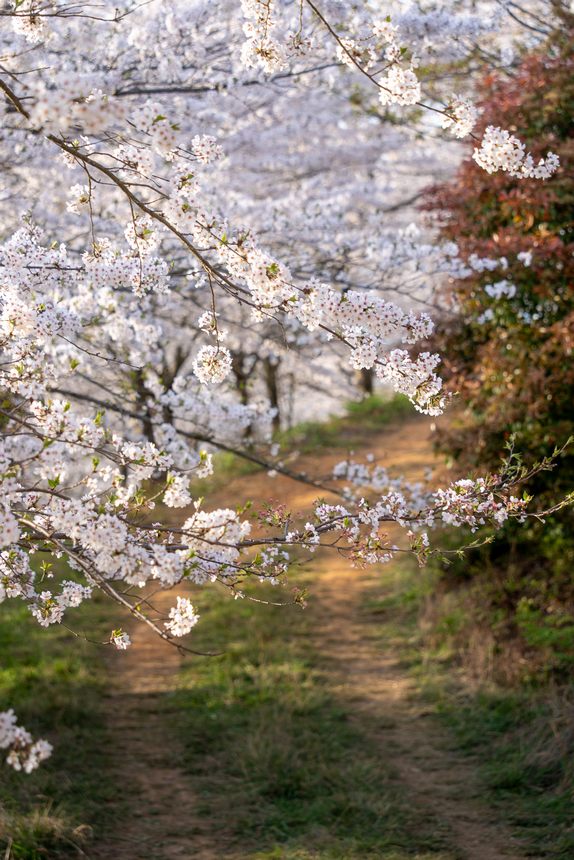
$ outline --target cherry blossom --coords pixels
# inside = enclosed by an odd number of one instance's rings
[[[526,152],[525,145],[509,132],[498,127],[488,126],[481,141],[480,148],[475,148],[473,158],[479,165],[489,173],[494,173],[500,170],[507,172],[512,176],[523,178],[548,179],[555,173],[559,166],[559,159],[554,153],[550,152],[536,164],[531,154]]]
[[[446,408],[438,356],[424,347],[435,326],[428,310],[435,280],[492,271],[489,299],[512,298],[514,286],[504,278],[505,258],[461,260],[456,243],[438,243],[409,223],[412,202],[429,177],[446,170],[458,139],[471,134],[477,118],[471,91],[452,96],[435,80],[428,101],[424,68],[469,58],[497,23],[471,11],[427,12],[413,6],[382,19],[368,5],[255,0],[102,6],[94,16],[87,7],[50,3],[50,13],[25,0],[3,15],[1,87],[4,126],[0,141],[7,182],[0,200],[0,382],[2,389],[0,449],[0,601],[21,600],[38,625],[74,624],[74,609],[99,593],[183,652],[199,618],[190,599],[179,595],[167,618],[143,595],[160,589],[220,587],[236,598],[249,579],[281,584],[294,562],[324,548],[347,556],[350,566],[385,563],[405,550],[423,561],[436,551],[432,529],[445,524],[476,529],[530,516],[528,501],[517,494],[524,476],[506,464],[499,475],[460,480],[440,489],[407,483],[379,464],[344,461],[327,480],[294,469],[273,442],[273,430],[281,428],[279,380],[290,377],[297,402],[302,391],[347,390],[356,371],[368,371],[385,386],[406,395],[420,413],[435,416]],[[195,480],[210,477],[216,450],[232,451],[268,471],[308,483],[318,495],[310,511],[299,514],[269,502],[253,520],[247,508],[215,507],[193,490]],[[537,164],[511,132],[489,126],[473,158],[481,168],[544,180],[559,168],[551,152]],[[35,741],[7,710],[0,714],[0,744],[11,766],[28,773],[51,754],[48,741]],[[114,627],[105,644],[122,652],[131,645],[131,633]],[[391,541],[386,524],[398,527]]]
[[[51,756],[52,747],[48,741],[42,739],[35,741],[27,730],[17,724],[17,719],[13,710],[0,712],[0,750],[8,750],[6,761],[15,770],[30,773],[38,767],[40,763]]]

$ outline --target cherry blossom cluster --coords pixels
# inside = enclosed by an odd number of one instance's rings
[[[179,637],[187,635],[198,621],[200,617],[195,613],[192,603],[186,598],[178,597],[176,606],[171,608],[169,614],[169,621],[165,623],[165,628],[174,636]]]
[[[526,152],[525,145],[517,138],[508,131],[495,126],[487,126],[479,148],[475,148],[473,157],[477,164],[489,173],[495,173],[501,170],[516,178],[548,179],[555,173],[559,166],[558,156],[550,152],[536,164],[531,154]]]
[[[481,526],[491,523],[499,527],[511,516],[521,521],[525,519],[528,500],[509,495],[502,497],[495,492],[495,479],[477,478],[476,480],[461,479],[445,490],[439,490],[434,493],[437,513],[445,524],[456,526],[466,525],[474,532]]]
[[[524,521],[530,498],[520,499],[511,493],[512,480],[499,476],[480,477],[476,479],[460,479],[446,487],[436,490],[420,482],[410,482],[401,477],[391,478],[386,468],[375,462],[370,455],[367,462],[342,461],[333,468],[333,476],[338,480],[347,481],[349,485],[345,489],[345,498],[360,499],[360,504],[365,504],[365,491],[374,492],[378,498],[376,504],[380,513],[382,503],[395,505],[392,518],[404,525],[408,522],[415,525],[438,526],[442,523],[454,526],[466,526],[475,532],[480,526],[491,525],[499,527],[510,517]],[[351,510],[338,507],[338,514],[348,517],[353,516]],[[321,516],[324,521],[326,509],[321,506]],[[389,519],[388,510],[380,519]],[[425,546],[429,546],[427,537]]]
[[[377,377],[383,382],[390,385],[397,391],[406,395],[421,413],[431,415],[440,415],[444,410],[448,397],[442,392],[443,386],[442,379],[434,372],[440,361],[440,355],[426,352],[421,353],[414,362],[408,352],[400,349],[394,349],[381,359],[375,370]]]
[[[199,351],[194,361],[193,366],[194,372],[200,382],[217,384],[223,381],[228,375],[231,369],[232,361],[231,355],[229,351],[226,347],[220,345],[216,346],[208,345],[204,345]]]
[[[244,26],[246,40],[242,49],[242,59],[247,68],[260,66],[267,73],[276,72],[284,69],[287,65],[288,56],[285,44],[273,36],[276,25],[272,0],[242,0],[241,5],[243,14],[246,19]]]
[[[27,730],[17,724],[17,717],[11,709],[0,713],[0,750],[8,751],[6,762],[17,771],[23,771],[29,774],[38,767],[40,763],[51,756],[52,746],[48,741],[42,739],[35,741]]]
[[[401,44],[402,34],[398,26],[392,22],[390,16],[386,19],[374,21],[371,26],[371,32],[362,34],[358,39],[342,38],[338,40],[337,57],[350,68],[358,67],[366,72],[376,84],[379,90],[379,99],[383,106],[394,104],[401,105],[415,105],[421,100],[421,86],[415,70],[419,64],[419,58],[405,44]],[[383,62],[384,72],[375,72],[376,64]]]
[[[41,41],[44,37],[46,33],[46,29],[44,25],[44,20],[37,12],[37,5],[34,0],[14,0],[13,5],[15,14],[11,16],[12,29],[17,36],[22,36],[29,44],[34,45]]]
[[[442,125],[443,129],[448,129],[456,138],[463,138],[469,135],[472,131],[477,121],[479,112],[477,108],[467,99],[457,95],[453,95],[446,110]]]

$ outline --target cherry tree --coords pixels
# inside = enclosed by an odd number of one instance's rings
[[[427,415],[439,415],[448,405],[439,373],[440,356],[419,349],[434,328],[424,307],[432,280],[494,265],[478,258],[461,263],[455,243],[434,244],[412,227],[383,219],[410,206],[430,175],[443,170],[457,140],[471,135],[478,115],[468,92],[453,94],[440,74],[419,75],[421,64],[446,68],[481,52],[496,22],[471,10],[425,11],[416,6],[383,16],[378,4],[265,0],[78,5],[54,0],[17,0],[2,12],[0,82],[3,105],[0,273],[1,285],[0,599],[23,599],[37,623],[47,628],[99,590],[178,649],[199,619],[188,597],[177,596],[166,618],[148,597],[142,609],[141,588],[217,583],[239,596],[248,578],[280,583],[293,561],[323,546],[348,556],[351,565],[385,563],[399,552],[412,552],[422,564],[433,550],[428,533],[440,523],[477,529],[536,514],[516,489],[533,471],[553,467],[548,459],[527,469],[510,456],[498,474],[463,480],[438,490],[398,481],[375,462],[341,462],[327,481],[291,470],[271,446],[279,402],[273,395],[273,370],[280,362],[299,386],[314,386],[327,366],[335,382],[345,368],[370,371]],[[241,513],[191,497],[190,480],[212,474],[211,451],[225,448],[316,487],[320,495],[306,521],[282,507],[265,507],[254,522]],[[479,168],[545,180],[560,166],[552,152],[536,162],[509,130],[489,126],[473,152]],[[11,766],[29,772],[51,752],[47,741],[35,741],[8,710],[0,716],[0,743]],[[267,373],[268,388],[246,393],[254,368]],[[122,650],[131,645],[127,632],[113,629],[108,644]],[[404,538],[389,537],[388,524],[395,524]],[[165,518],[156,506],[181,512]]]

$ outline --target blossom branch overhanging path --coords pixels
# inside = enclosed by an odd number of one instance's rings
[[[3,287],[0,331],[3,353],[0,376],[6,399],[0,449],[1,499],[0,599],[23,598],[39,625],[61,623],[66,612],[101,590],[177,648],[199,619],[189,599],[180,597],[165,619],[148,600],[143,611],[140,589],[147,583],[171,588],[186,580],[199,586],[215,581],[237,595],[248,577],[279,583],[293,561],[292,549],[311,554],[320,546],[345,554],[354,565],[388,562],[396,552],[409,551],[424,561],[432,551],[427,530],[440,523],[476,528],[548,513],[527,511],[528,499],[513,494],[529,472],[507,467],[497,476],[455,482],[444,490],[432,491],[392,479],[380,466],[340,463],[328,487],[338,492],[332,503],[318,499],[308,522],[299,522],[289,511],[268,507],[258,514],[255,526],[240,512],[229,509],[207,510],[190,495],[189,476],[208,477],[212,468],[209,455],[184,451],[165,416],[173,409],[173,392],[145,390],[151,435],[162,439],[159,444],[128,426],[116,430],[103,410],[91,411],[86,402],[58,399],[56,389],[79,381],[81,362],[96,359],[125,374],[140,366],[134,361],[115,358],[109,344],[141,301],[171,292],[169,265],[157,251],[163,243],[177,241],[201,268],[210,286],[210,301],[198,325],[215,342],[201,348],[193,361],[194,376],[213,398],[232,367],[214,289],[252,311],[254,321],[287,317],[311,333],[318,331],[347,347],[353,368],[375,368],[379,377],[407,395],[424,414],[439,414],[445,405],[440,378],[434,373],[440,357],[424,353],[413,360],[406,349],[387,349],[393,337],[410,346],[431,334],[432,323],[428,315],[410,313],[372,293],[350,290],[343,293],[316,279],[298,283],[285,264],[262,248],[252,230],[232,227],[201,188],[202,171],[223,156],[219,144],[211,136],[182,133],[167,111],[150,102],[133,106],[94,87],[58,89],[13,73],[0,86],[18,122],[12,132],[48,159],[58,152],[57,169],[78,169],[87,183],[71,187],[67,210],[71,219],[86,217],[92,243],[82,256],[57,239],[46,246],[28,218],[0,248]],[[379,22],[364,41],[342,38],[319,12],[337,44],[338,61],[360,69],[381,92],[381,102],[418,106],[420,90],[412,55],[403,49],[391,21]],[[486,169],[505,169],[513,175],[546,178],[557,166],[550,158],[535,167],[514,137],[493,129],[476,160]],[[266,72],[286,62],[287,52],[271,40],[273,3],[243,2],[250,23],[244,56],[248,67],[262,60]],[[0,743],[13,767],[29,771],[50,754],[50,745],[32,738],[9,711],[1,714]],[[34,3],[23,3],[13,21],[16,32],[40,47],[50,25],[49,15],[36,15]],[[109,237],[98,236],[97,202],[110,194],[119,207]],[[462,101],[441,112],[458,135],[475,120],[471,106]],[[152,520],[157,501],[169,508],[192,510],[179,529]],[[113,305],[107,292],[95,309],[89,307],[98,287],[110,281],[121,296],[130,290],[134,304]],[[384,523],[396,523],[406,534],[405,546],[397,546],[384,531]],[[62,559],[69,579],[55,574],[50,560],[35,565],[33,556]],[[128,634],[114,628],[108,643],[123,651],[130,644]],[[307,50],[299,18],[289,49]],[[377,59],[385,45],[386,66],[375,73],[364,64]],[[80,343],[89,331],[96,348]],[[551,461],[537,464],[534,469],[551,468]],[[177,392],[185,408],[187,391]]]

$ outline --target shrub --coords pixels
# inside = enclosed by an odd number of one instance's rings
[[[525,56],[513,75],[489,74],[482,80],[482,109],[490,124],[501,125],[520,137],[536,157],[549,149],[560,155],[561,170],[545,183],[512,178],[504,172],[488,177],[469,157],[449,183],[431,189],[424,206],[432,211],[443,237],[456,241],[465,261],[475,254],[502,262],[496,270],[477,271],[447,287],[456,314],[441,324],[437,346],[449,359],[448,386],[459,393],[461,407],[450,427],[438,434],[438,446],[452,457],[458,469],[494,469],[510,435],[516,435],[516,447],[527,461],[549,454],[574,434],[574,128],[574,28],[571,15],[541,51]],[[568,508],[550,525],[509,526],[464,572],[480,582],[479,593],[486,596],[505,638],[510,632],[522,638],[526,651],[542,643],[549,649],[554,641],[561,653],[569,621],[560,621],[560,633],[554,633],[557,614],[568,619],[573,600],[574,518]],[[574,449],[565,450],[555,471],[540,473],[526,489],[536,495],[538,504],[549,504],[574,488]],[[570,661],[556,660],[562,669]]]

